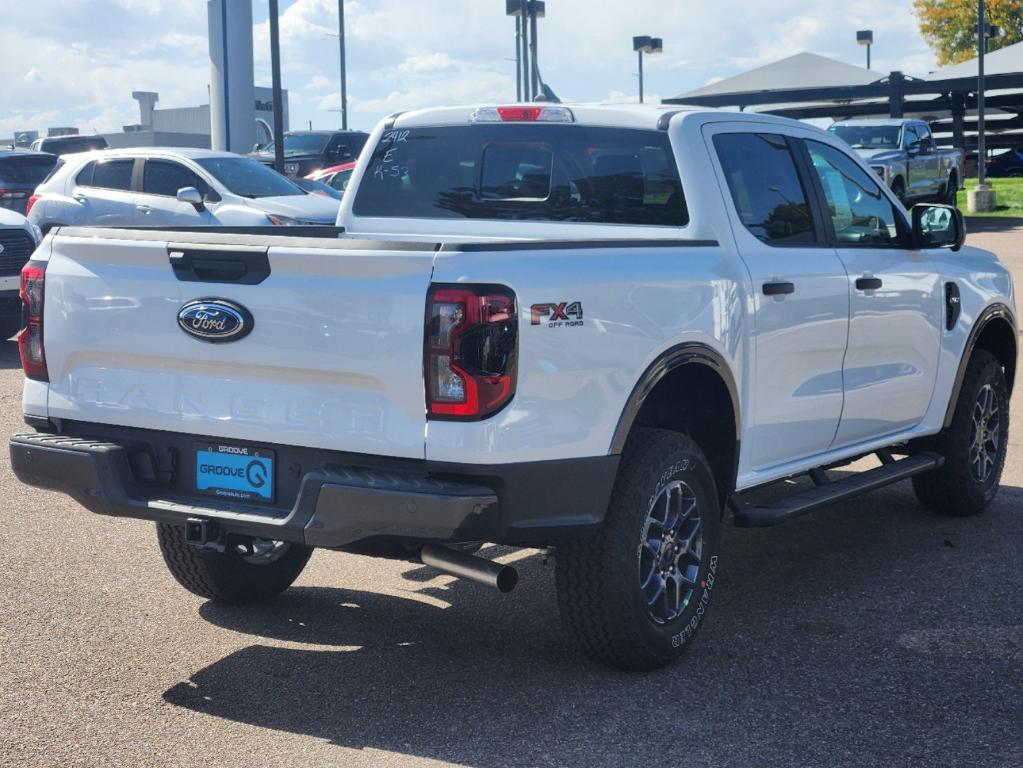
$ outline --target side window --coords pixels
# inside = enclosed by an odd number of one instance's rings
[[[75,183],[80,186],[91,186],[92,182],[93,174],[96,163],[95,161],[86,164],[78,173],[75,179]]]
[[[813,167],[821,182],[839,246],[901,246],[896,210],[872,177],[842,151],[819,142],[807,139],[806,143]]]
[[[205,195],[208,186],[192,171],[178,163],[161,160],[146,160],[143,176],[143,193],[174,197],[180,188],[189,187],[195,187]]]
[[[918,126],[918,132],[923,146],[928,150],[934,150],[934,140],[929,126],[923,125]]]
[[[335,136],[330,141],[326,149],[326,153],[334,155],[339,159],[347,159],[352,157],[353,153],[345,136]]]
[[[794,160],[784,137],[776,134],[742,133],[725,133],[714,136],[714,143],[737,211],[742,222],[751,233],[764,242],[773,245],[813,244],[816,240],[808,199],[799,179]]]
[[[134,159],[118,159],[120,160],[95,161],[91,182],[88,186],[107,189],[130,191]]]
[[[916,126],[912,125],[907,125],[904,130],[905,134],[904,144],[907,149],[912,147],[915,145],[919,145],[920,139]]]
[[[340,192],[344,192],[346,189],[353,173],[353,169],[336,172],[330,179],[329,186]]]

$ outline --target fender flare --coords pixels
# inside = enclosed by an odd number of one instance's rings
[[[1014,315],[1007,305],[1000,303],[995,303],[985,308],[974,323],[966,342],[958,367],[943,422],[943,429],[947,429],[951,425],[968,364],[976,345],[978,339],[983,331],[993,321],[1006,321],[1013,331],[1013,339],[1017,340],[1018,332]],[[1018,352],[1018,340],[1016,346]]]
[[[668,349],[650,364],[636,383],[617,424],[608,454],[617,455],[623,451],[627,437],[646,398],[667,375],[681,366],[694,364],[708,366],[721,378],[726,387],[732,404],[736,444],[736,463],[739,455],[738,446],[741,436],[740,400],[734,378],[724,357],[708,345],[698,342],[686,342]]]

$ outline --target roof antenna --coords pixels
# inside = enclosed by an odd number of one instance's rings
[[[533,102],[547,102],[560,105],[561,101],[554,91],[544,82],[537,65],[536,70],[537,77],[540,85],[540,92],[534,96]]]

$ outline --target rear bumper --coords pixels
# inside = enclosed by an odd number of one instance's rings
[[[122,435],[22,434],[10,439],[11,466],[19,479],[28,485],[65,492],[94,513],[185,525],[190,520],[214,521],[223,532],[294,542],[319,547],[359,549],[379,542],[476,541],[529,545],[590,533],[602,523],[617,467],[618,456],[501,466],[436,464],[312,451],[273,446],[291,467],[313,467],[293,478],[293,491],[283,493],[282,507],[232,503],[189,494],[188,458],[176,448],[199,438],[171,433],[117,429]]]

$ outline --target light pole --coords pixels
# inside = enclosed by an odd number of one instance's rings
[[[342,126],[342,130],[348,130],[347,99],[346,68],[345,33],[344,10],[344,0],[338,0],[339,47],[340,69],[340,96],[341,102],[340,106]]]
[[[284,173],[283,134],[283,112],[279,41],[279,15],[278,0],[269,0],[269,25],[271,56],[272,84],[273,131],[274,159],[274,168],[279,173]]]
[[[968,192],[968,208],[971,212],[982,211],[994,211],[996,203],[995,190],[986,184],[985,88],[985,76],[984,63],[987,41],[989,39],[1001,36],[1003,32],[1000,28],[986,24],[985,17],[985,0],[978,0],[978,18],[976,29],[978,44],[977,132],[977,165],[978,183],[976,187]]]
[[[638,53],[639,95],[639,103],[643,103],[644,99],[643,53],[661,53],[663,50],[662,39],[649,36],[633,36],[633,49]]]
[[[516,76],[517,96],[521,101],[532,101],[540,92],[537,44],[537,19],[545,17],[545,0],[506,0],[506,15],[514,16],[516,20],[516,56],[517,72]]]
[[[515,17],[515,51],[516,73],[516,101],[529,101],[528,95],[524,97],[523,88],[525,84],[528,90],[527,80],[523,72],[523,61],[525,60],[526,42],[525,36],[526,32],[525,18],[525,0],[506,0],[506,15]]]
[[[346,60],[344,6],[344,0],[338,0],[338,33],[323,31],[326,36],[338,38],[339,44],[340,103],[340,109],[326,110],[341,113],[342,130],[348,130]]]
[[[530,80],[531,97],[535,99],[540,92],[540,78],[538,66],[538,43],[537,18],[545,18],[545,0],[527,0],[527,5],[529,21]]]
[[[871,67],[871,47],[873,43],[873,30],[860,30],[862,31],[857,31],[856,36],[857,43],[866,47],[866,67],[869,71]]]

